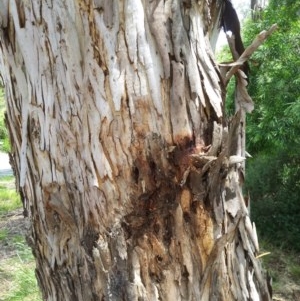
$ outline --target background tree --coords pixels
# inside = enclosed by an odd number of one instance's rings
[[[300,190],[299,146],[300,122],[299,118],[300,106],[300,91],[299,84],[300,64],[299,59],[300,23],[299,19],[300,3],[296,1],[278,1],[272,0],[263,12],[262,19],[255,22],[248,22],[245,28],[245,38],[249,39],[263,28],[277,21],[279,29],[253,56],[249,89],[257,108],[248,117],[247,138],[247,149],[254,158],[250,160],[247,175],[247,188],[250,192],[253,200],[252,207],[252,215],[258,227],[260,234],[274,244],[279,244],[290,249],[300,250],[299,240],[300,236],[299,227],[296,226],[300,218],[300,204],[299,200]]]
[[[242,157],[244,152],[240,116],[244,114],[242,105],[229,125],[223,113],[225,91],[211,49],[217,35],[222,1],[70,1],[13,1],[1,1],[1,29],[0,33],[1,63],[7,98],[7,120],[12,147],[11,157],[24,206],[24,212],[31,220],[31,229],[28,239],[36,258],[37,266],[36,273],[45,300],[271,300],[257,259],[258,245],[255,229],[251,224],[241,189],[243,178]]]

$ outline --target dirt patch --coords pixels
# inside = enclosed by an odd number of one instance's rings
[[[15,244],[23,237],[24,238],[28,231],[29,227],[29,221],[23,217],[23,209],[20,209],[9,212],[8,214],[0,216],[0,230],[2,234],[2,238],[0,241],[0,261],[15,256],[17,252]]]

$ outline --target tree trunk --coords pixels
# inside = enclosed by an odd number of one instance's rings
[[[222,1],[168,0],[143,1],[139,0],[50,1],[33,0],[29,1],[3,0],[0,5],[0,24],[1,70],[6,89],[7,107],[7,121],[12,144],[11,157],[24,206],[24,211],[30,218],[32,228],[28,238],[36,259],[36,274],[45,300],[140,300],[270,300],[265,280],[257,259],[258,247],[255,229],[251,224],[241,189],[243,178],[240,121],[243,113],[241,108],[228,125],[223,111],[225,92],[209,42],[216,38]]]

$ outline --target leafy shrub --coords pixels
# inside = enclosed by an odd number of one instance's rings
[[[298,225],[300,218],[300,163],[300,156],[289,156],[284,152],[279,152],[271,156],[264,155],[260,155],[248,164],[246,183],[246,189],[250,191],[251,199],[251,215],[253,220],[256,224],[260,236],[278,246],[289,249],[300,251],[300,229]]]
[[[246,189],[250,191],[252,203],[252,218],[256,223],[258,231],[263,238],[286,249],[292,249],[300,251],[300,231],[299,227],[300,213],[300,156],[299,152],[300,144],[300,72],[299,57],[300,23],[299,15],[300,9],[300,2],[289,0],[270,0],[263,13],[261,20],[254,22],[250,20],[245,27],[244,36],[246,40],[245,44],[249,45],[254,36],[263,30],[268,29],[272,24],[277,23],[278,28],[253,55],[250,60],[251,70],[249,88],[249,92],[255,103],[255,109],[252,114],[247,116],[247,149],[254,159],[249,159],[246,177]]]

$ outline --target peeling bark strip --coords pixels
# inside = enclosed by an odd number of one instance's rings
[[[222,1],[169,0],[142,1],[138,0],[50,1],[7,1],[0,1],[0,28],[1,72],[5,82],[7,102],[7,118],[12,145],[12,158],[21,195],[32,226],[28,237],[37,261],[36,274],[45,300],[116,300],[270,300],[264,277],[257,259],[258,245],[255,229],[251,224],[241,190],[243,175],[242,163],[244,159],[240,152],[240,121],[242,110],[227,125],[223,113],[223,102],[220,78],[208,39],[215,39]]]

